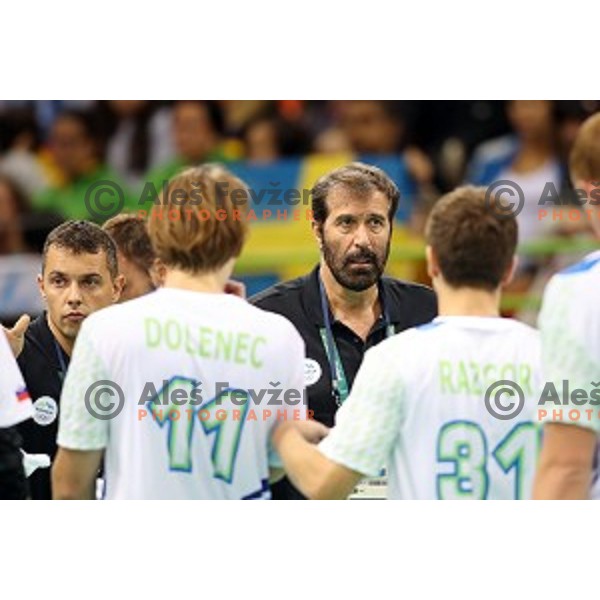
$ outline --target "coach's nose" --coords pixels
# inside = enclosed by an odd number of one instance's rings
[[[364,223],[360,223],[357,227],[355,233],[353,241],[354,246],[360,248],[364,248],[371,249],[371,239],[369,233],[368,226]]]

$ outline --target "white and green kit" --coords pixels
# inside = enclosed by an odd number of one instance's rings
[[[79,334],[62,395],[58,445],[73,450],[105,450],[106,498],[240,499],[269,498],[269,468],[282,466],[270,446],[270,434],[278,421],[305,418],[304,391],[304,343],[294,327],[281,316],[258,309],[240,298],[224,294],[209,294],[169,288],[95,313],[86,319]]]
[[[334,430],[320,445],[321,450],[332,460],[365,475],[375,476],[385,464],[388,472],[388,497],[395,499],[516,499],[529,497],[539,448],[540,434],[535,420],[540,381],[540,356],[539,335],[534,329],[511,319],[480,317],[438,317],[428,324],[400,333],[369,350],[356,378],[350,397],[338,412]],[[486,407],[485,391],[495,388]],[[496,386],[498,381],[510,381],[508,385]]]

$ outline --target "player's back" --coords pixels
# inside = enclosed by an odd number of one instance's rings
[[[600,312],[598,308],[600,301],[600,250],[589,255],[582,261],[553,276],[546,287],[543,304],[539,317],[539,323],[542,335],[545,375],[551,378],[555,375],[554,371],[561,375],[567,372],[573,383],[587,388],[592,380],[596,379],[598,375],[600,348],[600,335],[595,334],[600,331]]]
[[[593,398],[600,372],[600,287],[600,250],[587,255],[585,259],[553,276],[546,287],[539,320],[542,342],[542,358],[544,382],[553,383],[557,391],[562,390],[563,381],[567,381],[570,390],[585,390],[588,399]],[[569,414],[579,415],[572,422],[576,425],[591,428],[600,436],[600,414],[596,401],[565,406],[548,405],[559,414],[559,420],[570,422]],[[595,458],[591,495],[595,499],[600,499],[600,441]],[[548,420],[552,420],[553,410],[548,412]],[[586,414],[590,410],[591,418]]]
[[[431,323],[395,336],[386,342],[387,347],[377,351],[397,358],[398,369],[390,368],[390,376],[403,390],[398,408],[402,414],[400,430],[390,463],[388,497],[408,499],[512,499],[529,497],[539,445],[539,429],[535,423],[540,377],[538,333],[534,329],[510,319],[479,317],[438,317]]]
[[[124,406],[118,415],[110,420],[105,462],[107,498],[269,498],[269,435],[278,418],[296,418],[304,415],[302,399],[286,405],[269,390],[302,389],[304,345],[293,326],[283,318],[260,310],[231,295],[202,293],[169,288],[97,313],[88,319],[81,333],[103,365],[103,372],[95,375],[116,383],[123,390]]]

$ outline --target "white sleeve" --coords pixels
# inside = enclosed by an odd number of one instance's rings
[[[0,328],[0,427],[4,428],[13,426],[31,417],[33,413],[31,400],[26,388],[23,378],[4,333]]]
[[[541,334],[543,382],[542,399],[546,384],[552,384],[561,399],[564,380],[568,381],[569,390],[581,389],[586,391],[588,398],[600,397],[600,369],[600,357],[596,356],[599,332],[592,324],[599,321],[595,315],[597,308],[595,304],[573,295],[567,281],[556,275],[548,284],[544,295],[538,323]],[[600,433],[600,406],[592,401],[584,406],[568,405],[558,406],[551,402],[539,405],[539,409],[545,409],[547,414],[542,420],[546,422],[559,422],[582,426]],[[579,413],[585,414],[585,418],[571,418],[571,409],[579,409]]]
[[[377,476],[386,464],[399,434],[402,420],[402,406],[404,399],[404,384],[396,366],[385,356],[387,342],[383,342],[376,347],[368,351],[358,372],[350,394],[336,415],[336,424],[327,438],[320,443],[319,448],[323,454],[333,461],[366,476]]]
[[[73,354],[68,370],[61,396],[61,409],[57,442],[58,446],[69,449],[78,450],[99,450],[106,447],[108,440],[109,421],[94,417],[88,408],[90,404],[90,391],[95,383],[109,379],[108,375],[98,353],[94,347],[92,329],[85,321],[78,335]]]
[[[290,322],[288,331],[281,349],[281,356],[274,357],[276,361],[285,360],[287,377],[282,386],[282,399],[281,406],[266,406],[265,408],[272,411],[274,415],[273,429],[283,420],[292,421],[305,420],[307,416],[307,395],[304,382],[305,348],[304,342],[295,328]],[[278,469],[283,468],[283,463],[269,440],[269,467]]]

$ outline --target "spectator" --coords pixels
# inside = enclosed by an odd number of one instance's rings
[[[49,184],[50,179],[37,153],[39,146],[39,132],[32,112],[24,108],[11,111],[3,115],[0,122],[0,174],[10,177],[30,196],[40,191]]]
[[[115,188],[123,194],[125,206],[135,207],[126,187],[119,177],[101,161],[101,140],[96,121],[90,114],[80,111],[68,111],[61,114],[53,124],[49,141],[54,159],[64,176],[64,184],[48,188],[33,198],[34,209],[56,214],[65,219],[80,219],[103,220],[89,211],[84,198],[91,192],[98,193],[100,189],[92,187],[101,183],[108,187],[107,197],[102,200],[103,205],[107,203],[110,195],[114,198]]]
[[[0,176],[0,319],[10,321],[24,311],[33,314],[39,314],[42,310],[42,303],[35,283],[35,279],[40,269],[40,257],[36,254],[32,253],[26,239],[25,224],[29,209],[28,199],[19,186],[7,177]]]
[[[173,109],[173,129],[172,133],[176,151],[176,157],[170,162],[150,171],[145,180],[155,185],[157,193],[163,184],[181,171],[184,167],[197,165],[207,162],[225,162],[238,157],[227,151],[224,138],[225,128],[222,112],[217,102],[211,101],[177,101]]]
[[[103,123],[107,139],[106,148],[106,161],[108,166],[121,176],[132,189],[136,189],[142,181],[144,173],[171,160],[175,152],[171,138],[172,116],[170,108],[157,101],[133,100],[112,100],[99,103],[98,110],[99,117]]]
[[[249,121],[242,131],[242,135],[246,151],[246,158],[252,162],[261,163],[273,161],[286,157],[305,154],[310,151],[309,139],[298,126],[273,113],[264,113]]]
[[[16,254],[26,252],[26,244],[23,223],[24,218],[29,210],[29,202],[27,197],[19,185],[6,176],[0,175],[0,255]]]
[[[317,137],[316,144],[317,150],[330,153],[345,152],[353,152],[363,156],[376,154],[387,155],[401,154],[406,169],[415,186],[413,206],[409,221],[409,228],[417,235],[421,236],[426,216],[439,193],[434,184],[435,173],[433,164],[427,155],[415,145],[410,143],[410,134],[408,130],[409,114],[414,112],[410,104],[393,101],[361,100],[359,101],[341,101],[333,103],[337,116],[338,125],[324,131]]]
[[[525,199],[525,204],[518,217],[521,242],[528,242],[542,238],[550,232],[549,223],[538,218],[539,207],[538,202],[547,183],[551,183],[560,191],[564,178],[564,168],[560,161],[558,148],[555,106],[552,101],[509,101],[507,105],[507,114],[513,133],[482,144],[475,152],[467,173],[468,182],[478,185],[486,186],[500,180],[509,180],[516,183],[522,189]]]

